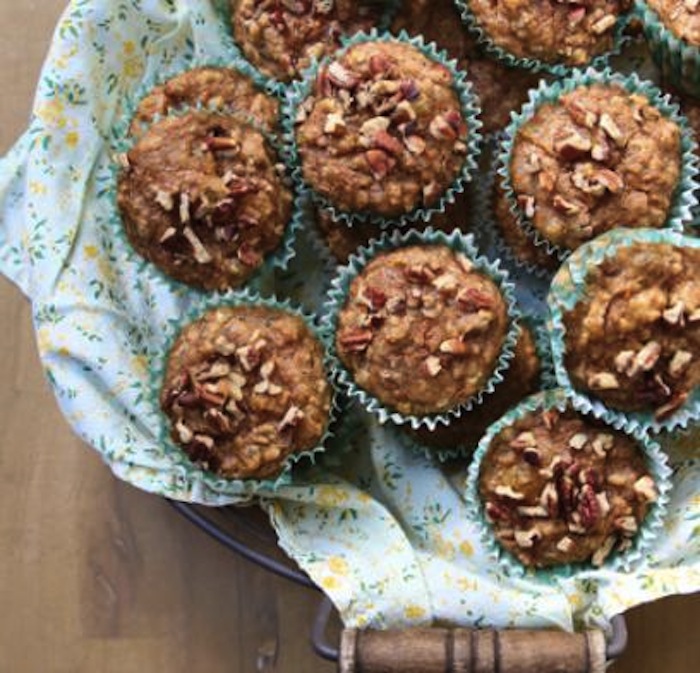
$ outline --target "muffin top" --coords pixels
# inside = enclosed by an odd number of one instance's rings
[[[528,413],[494,437],[483,458],[479,478],[479,491],[487,519],[491,522],[498,543],[528,567],[540,568],[572,563],[587,562],[599,567],[614,549],[623,550],[629,546],[649,508],[658,497],[655,483],[648,470],[645,459],[636,442],[625,434],[571,411],[548,410]]]
[[[230,0],[234,37],[246,57],[264,74],[284,82],[288,82],[298,77],[314,60],[318,60],[340,47],[340,39],[343,35],[368,30],[375,26],[381,17],[379,6],[361,0],[291,0],[283,2],[276,0]]]
[[[616,227],[663,227],[667,220],[681,172],[681,143],[680,128],[676,122],[666,118],[642,95],[629,93],[617,85],[593,84],[562,95],[558,102],[542,104],[531,119],[521,125],[514,140],[510,169],[512,185],[522,212],[541,236],[560,248],[572,250],[591,238]]]
[[[278,247],[291,216],[293,197],[279,168],[279,158],[264,136],[249,124],[234,117],[203,111],[157,120],[137,141],[125,157],[125,165],[118,179],[118,204],[129,240],[138,252],[175,279],[204,289],[224,289],[241,285],[263,262],[264,256]]]
[[[663,24],[680,39],[691,45],[700,47],[700,3],[696,0],[646,0],[649,6],[656,11]]]
[[[530,0],[469,0],[469,7],[479,25],[494,44],[515,57],[536,59],[551,64],[562,64],[570,66],[582,66],[588,63],[596,56],[612,49],[614,42],[614,34],[618,16],[627,11],[630,3],[626,0],[588,0],[584,3],[573,4],[554,0],[543,0],[537,3]]]
[[[524,398],[537,391],[540,380],[541,364],[532,333],[527,326],[521,325],[521,332],[514,350],[514,357],[504,375],[503,381],[497,385],[493,393],[488,396],[483,403],[455,418],[451,419],[449,425],[438,425],[433,431],[427,428],[407,429],[417,442],[431,448],[446,449],[463,448],[473,452],[489,426]]]
[[[296,138],[305,180],[314,190],[328,199],[335,207],[345,211],[365,211],[388,217],[399,216],[420,207],[435,205],[460,174],[467,155],[467,126],[451,73],[446,67],[429,59],[413,46],[396,42],[369,42],[355,45],[321,68],[311,94],[300,106],[296,122]]]
[[[538,245],[525,234],[516,217],[511,210],[510,203],[505,192],[500,185],[498,179],[495,179],[493,189],[493,203],[495,223],[502,238],[517,260],[546,270],[553,271],[559,267],[559,260],[555,255],[549,254],[544,245]]]
[[[421,415],[443,412],[466,402],[483,388],[493,373],[502,350],[509,323],[506,304],[497,285],[463,255],[441,245],[422,245],[402,248],[375,256],[351,283],[348,298],[338,317],[336,343],[338,355],[353,377],[356,384],[402,414]]]
[[[467,75],[480,102],[480,115],[484,133],[492,133],[506,126],[510,119],[510,112],[518,109],[526,102],[528,90],[536,86],[540,76],[521,69],[510,68],[484,55],[462,21],[454,0],[437,0],[431,2],[429,11],[421,3],[411,2],[398,13],[392,25],[392,32],[397,33],[402,29],[414,36],[422,35],[426,43],[435,42],[440,49],[444,49],[451,58],[457,59],[458,65]]]
[[[323,367],[323,348],[300,317],[278,309],[241,306],[216,308],[182,330],[170,352],[160,398],[162,409],[170,421],[172,438],[196,462],[226,478],[268,478],[279,474],[289,454],[313,449],[320,442],[328,423],[332,393]]]
[[[277,100],[258,88],[250,78],[235,69],[219,67],[199,67],[182,73],[157,86],[140,102],[130,127],[130,134],[137,137],[159,116],[165,116],[173,109],[186,105],[194,107],[200,104],[211,109],[233,109],[249,116],[266,131],[273,132],[278,127],[279,105]]]
[[[587,273],[585,298],[564,316],[566,347],[565,365],[575,387],[591,392],[611,407],[623,410],[650,410],[661,420],[682,406],[700,380],[700,250],[663,244],[637,243],[620,249]]]

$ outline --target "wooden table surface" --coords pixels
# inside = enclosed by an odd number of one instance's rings
[[[223,549],[177,515],[159,498],[146,495],[114,479],[95,453],[70,433],[43,378],[36,352],[28,303],[5,279],[0,281],[0,414],[0,673],[221,673],[277,672],[284,673],[320,673],[335,670],[310,653],[307,634],[319,595],[276,578]],[[63,7],[63,0],[0,1],[0,92],[0,153],[4,153],[26,125],[36,80],[56,21]],[[631,641],[626,655],[613,669],[619,673],[691,673],[700,670],[700,640],[697,636],[700,613],[700,596],[668,599],[630,612]]]

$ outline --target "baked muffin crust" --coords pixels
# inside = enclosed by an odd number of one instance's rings
[[[571,411],[550,410],[530,413],[503,430],[493,439],[483,459],[479,480],[479,491],[487,519],[492,523],[498,543],[528,567],[541,568],[571,563],[588,562],[595,566],[602,565],[611,552],[629,547],[651,505],[658,497],[657,488],[636,442],[624,434]]]
[[[301,104],[296,121],[296,139],[305,180],[317,192],[343,211],[364,211],[387,217],[400,216],[417,208],[434,206],[459,175],[467,155],[467,127],[451,72],[439,63],[431,61],[413,46],[396,42],[368,42],[353,46],[320,70],[311,95]]]
[[[356,384],[402,414],[424,415],[446,411],[463,403],[483,388],[492,374],[502,350],[509,323],[506,304],[497,285],[462,254],[441,245],[415,245],[380,254],[373,258],[351,283],[348,298],[338,316],[336,346],[339,357],[352,375]]]
[[[340,38],[345,34],[350,35],[359,31],[366,31],[375,26],[381,17],[380,11],[362,0],[230,0],[234,36],[246,57],[264,74],[284,82],[288,82],[298,77],[315,60],[319,60],[340,47]]]
[[[588,63],[596,56],[610,50],[614,43],[614,32],[618,17],[627,10],[630,2],[618,0],[592,0],[579,4],[562,3],[555,0],[542,0],[538,2],[527,0],[469,0],[469,6],[478,23],[493,42],[507,52],[519,58],[531,58],[553,64],[560,63],[571,66],[582,66]]]
[[[199,111],[162,119],[151,126],[126,155],[126,165],[119,176],[117,201],[128,238],[139,253],[175,279],[205,289],[224,289],[238,286],[245,282],[279,244],[292,214],[292,195],[279,168],[279,158],[264,136],[249,124],[230,116]]]
[[[193,460],[224,477],[240,479],[273,477],[281,471],[289,455],[315,448],[326,431],[330,411],[331,391],[323,366],[323,348],[300,317],[278,309],[242,306],[216,308],[182,330],[170,352],[160,399],[162,410],[170,420],[172,438]]]
[[[650,410],[661,419],[673,413],[684,404],[690,393],[700,382],[700,250],[669,245],[639,242],[621,249],[587,273],[585,298],[570,312],[564,314],[566,354],[565,364],[574,387],[590,392],[615,409],[630,411]]]
[[[563,249],[573,250],[587,240],[616,227],[664,227],[681,175],[681,150],[680,127],[650,104],[645,96],[629,93],[617,85],[595,84],[578,88],[561,96],[559,102],[543,104],[530,120],[521,125],[514,140],[510,169],[513,188],[522,212],[542,237]]]
[[[182,73],[157,86],[140,102],[130,127],[130,135],[135,136],[139,135],[159,116],[165,116],[172,110],[184,105],[195,107],[199,104],[216,110],[231,109],[248,115],[266,131],[274,132],[278,125],[279,117],[279,104],[277,100],[258,88],[250,78],[235,69],[219,67],[198,67]]]

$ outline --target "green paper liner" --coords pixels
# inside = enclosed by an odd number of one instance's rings
[[[693,211],[698,202],[695,192],[698,187],[698,159],[696,154],[697,146],[687,120],[680,114],[678,105],[672,102],[669,95],[664,93],[651,83],[640,79],[635,73],[628,75],[617,73],[608,68],[602,71],[590,69],[574,71],[569,78],[549,84],[543,83],[536,89],[530,91],[530,98],[519,113],[514,115],[504,134],[498,152],[496,173],[501,179],[502,186],[510,203],[511,211],[524,231],[537,245],[544,246],[548,254],[556,254],[562,262],[572,251],[554,244],[542,236],[525,216],[517,203],[510,176],[510,168],[514,143],[520,126],[530,120],[541,105],[556,102],[562,94],[571,92],[577,88],[594,84],[617,85],[629,92],[644,95],[654,107],[681,128],[681,173],[665,226],[659,230],[683,231],[685,224],[693,220]]]
[[[471,235],[465,235],[456,230],[449,234],[427,228],[423,233],[413,230],[388,232],[351,257],[347,265],[339,268],[336,276],[333,280],[324,309],[322,321],[334,370],[334,377],[350,399],[356,400],[382,424],[389,422],[399,425],[409,424],[413,428],[426,427],[433,431],[438,424],[447,425],[451,419],[483,403],[503,379],[503,375],[513,357],[513,351],[520,332],[518,321],[519,315],[514,294],[514,287],[509,281],[507,272],[501,269],[498,262],[491,262],[479,255]],[[507,308],[510,323],[499,358],[490,378],[483,389],[461,404],[445,412],[420,416],[402,414],[387,406],[374,396],[357,385],[352,375],[337,355],[335,340],[339,312],[344,306],[351,283],[362,271],[368,262],[379,253],[391,251],[412,245],[443,245],[466,256],[478,270],[490,277],[500,289]]]
[[[556,376],[559,385],[566,390],[575,408],[583,413],[593,413],[618,428],[626,427],[636,431],[647,431],[656,432],[688,427],[690,422],[700,420],[700,386],[695,387],[685,404],[670,416],[662,421],[656,419],[653,411],[626,412],[612,409],[595,397],[574,387],[564,363],[566,348],[565,339],[566,331],[563,314],[572,310],[576,304],[585,300],[585,284],[589,269],[601,263],[605,258],[614,256],[618,249],[642,242],[649,243],[668,244],[679,247],[700,248],[700,239],[685,236],[677,232],[651,229],[628,230],[618,229],[604,234],[576,250],[563,265],[553,280],[547,300],[550,312],[549,329]]]
[[[481,122],[478,117],[480,112],[478,100],[465,73],[459,70],[455,59],[450,60],[446,52],[439,50],[435,43],[426,44],[421,36],[412,37],[402,30],[397,36],[375,30],[368,33],[359,33],[343,40],[343,47],[331,57],[313,65],[304,72],[303,79],[291,84],[282,107],[282,124],[289,160],[294,168],[293,175],[298,184],[309,191],[317,204],[328,211],[335,221],[350,225],[368,222],[386,228],[393,226],[405,226],[418,221],[429,222],[432,215],[445,212],[446,206],[455,202],[455,195],[463,193],[467,184],[472,181],[478,169],[477,159],[481,151]],[[307,184],[304,178],[296,139],[295,124],[298,108],[312,92],[319,69],[352,47],[367,42],[391,42],[408,44],[418,49],[423,55],[447,68],[453,78],[453,85],[459,97],[467,127],[467,153],[459,175],[434,206],[417,208],[395,217],[385,217],[366,211],[344,211],[336,208],[328,198],[319,194]]]
[[[556,387],[556,380],[549,336],[546,323],[540,316],[522,311],[520,319],[521,323],[529,328],[533,337],[537,354],[540,361],[540,379],[538,390],[544,390]],[[394,434],[402,446],[417,455],[421,455],[430,460],[436,460],[441,463],[461,458],[470,458],[475,450],[473,446],[458,445],[452,448],[434,447],[420,441],[418,437],[402,428],[393,426]],[[483,403],[488,405],[488,397]],[[494,390],[498,390],[497,384]]]
[[[305,462],[316,463],[319,454],[323,453],[332,436],[339,412],[339,402],[332,381],[327,339],[317,326],[315,317],[298,308],[289,301],[281,301],[274,297],[263,297],[249,290],[242,290],[211,297],[196,297],[185,312],[177,320],[170,320],[163,332],[155,336],[160,342],[149,354],[149,388],[151,396],[151,405],[158,418],[158,440],[172,458],[175,469],[193,488],[198,482],[219,493],[241,497],[250,497],[256,495],[270,495],[280,488],[292,483],[292,467],[298,463]],[[291,454],[287,457],[283,469],[277,477],[265,479],[227,479],[203,468],[191,460],[185,452],[170,437],[170,422],[160,407],[160,394],[170,352],[182,329],[199,318],[208,311],[219,307],[262,306],[283,311],[301,318],[314,336],[318,339],[324,349],[324,364],[328,381],[332,391],[331,405],[325,431],[317,446],[309,450]]]
[[[645,556],[663,527],[671,486],[671,471],[667,458],[658,445],[642,430],[612,422],[606,413],[599,414],[595,410],[588,412],[579,412],[603,422],[633,438],[646,457],[648,470],[655,480],[658,493],[658,500],[652,504],[633,541],[631,548],[623,552],[613,551],[599,569],[589,563],[573,563],[542,569],[528,568],[496,541],[491,524],[487,520],[479,493],[479,478],[482,461],[493,439],[504,429],[531,412],[555,409],[562,411],[572,408],[568,391],[559,388],[545,391],[529,397],[491,426],[479,444],[468,472],[465,494],[468,516],[480,529],[480,538],[488,553],[500,566],[504,573],[512,578],[527,575],[549,583],[570,577],[578,572],[585,572],[588,577],[591,571],[605,571],[628,572],[644,563]]]
[[[564,77],[570,74],[577,67],[561,63],[552,63],[534,58],[518,57],[510,53],[495,42],[481,25],[477,17],[471,10],[468,0],[454,0],[462,20],[472,35],[476,37],[479,44],[489,56],[509,66],[524,69],[538,73],[547,73],[556,77]],[[584,67],[602,68],[607,66],[609,59],[613,56],[619,55],[629,38],[625,33],[629,20],[628,16],[621,14],[617,20],[613,38],[613,45],[610,50],[594,56]]]
[[[692,45],[675,35],[672,30],[665,26],[658,13],[643,0],[635,0],[634,13],[642,22],[644,35],[646,39],[654,61],[662,72],[663,76],[684,92],[695,97],[700,97],[700,47]]]
[[[274,136],[262,129],[249,116],[230,109],[211,109],[203,105],[190,106],[184,105],[170,110],[167,115],[156,115],[151,124],[141,128],[146,129],[165,118],[184,115],[192,111],[209,110],[216,114],[235,117],[244,123],[248,124],[265,137],[280,159],[279,164],[285,165],[286,173],[283,180],[288,181],[293,194],[292,211],[283,235],[276,249],[266,255],[261,265],[238,288],[249,287],[262,291],[269,281],[275,269],[285,270],[296,254],[295,243],[297,232],[303,227],[305,192],[295,185],[290,172],[284,161],[284,151]],[[108,151],[112,159],[107,189],[98,195],[109,200],[110,226],[125,254],[126,260],[135,264],[138,272],[163,280],[173,292],[178,292],[185,288],[195,292],[206,293],[224,293],[236,288],[221,290],[208,290],[184,283],[170,276],[135,250],[126,233],[117,201],[118,181],[122,168],[117,158],[129,151],[139,140],[130,136],[128,132],[132,117],[122,117],[110,130]]]
[[[263,83],[267,91],[281,98],[285,97],[290,86],[304,76],[303,72],[291,82],[282,81],[261,72],[245,55],[242,49],[235,40],[232,24],[232,18],[230,0],[213,0],[214,8],[219,18],[220,30],[220,38],[237,63],[239,68],[247,74],[254,75],[256,79]],[[402,0],[378,0],[375,5],[381,4],[384,8],[375,30],[388,31],[395,15],[400,9]],[[343,36],[341,42],[349,36]]]

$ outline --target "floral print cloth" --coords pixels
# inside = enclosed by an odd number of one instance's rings
[[[216,6],[204,0],[74,0],[61,20],[40,79],[29,129],[0,164],[0,270],[31,299],[40,358],[65,417],[82,438],[97,450],[116,475],[142,489],[171,498],[217,506],[251,501],[251,490],[197,470],[181,455],[158,445],[158,408],[149,379],[149,359],[159,356],[164,328],[204,299],[197,292],[169,283],[133,256],[121,232],[114,208],[113,133],[128,108],[127,101],[158,75],[176,71],[196,62],[241,62]],[[665,532],[634,574],[592,570],[544,582],[535,576],[511,578],[487,557],[461,497],[465,471],[444,468],[404,448],[391,429],[380,427],[361,411],[350,408],[331,448],[316,465],[298,466],[292,485],[256,495],[270,516],[284,548],[332,598],[348,626],[397,627],[441,621],[464,625],[574,628],[584,624],[605,623],[609,617],[641,602],[700,589],[700,473],[695,455],[699,437],[691,433],[664,440],[674,461],[674,488]],[[314,310],[327,280],[327,263],[320,259],[315,242],[301,235],[291,270],[262,281],[260,290],[295,299]]]

